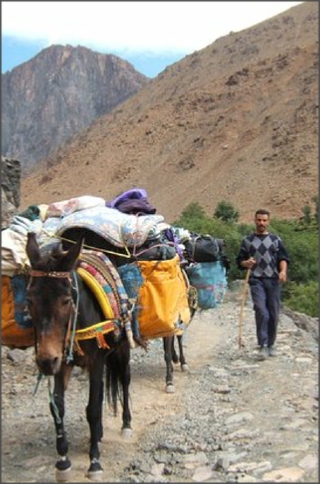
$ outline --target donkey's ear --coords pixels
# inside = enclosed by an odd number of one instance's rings
[[[40,252],[39,247],[35,233],[29,232],[27,235],[26,253],[29,259],[32,268],[33,267],[40,261]]]
[[[77,241],[65,254],[63,258],[63,260],[64,270],[68,271],[72,270],[75,265],[81,251],[83,247],[84,241],[84,235],[82,235]]]

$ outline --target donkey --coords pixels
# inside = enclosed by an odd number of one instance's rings
[[[54,377],[54,388],[50,403],[50,410],[54,420],[56,436],[56,447],[59,457],[55,465],[57,480],[68,480],[71,467],[71,462],[68,456],[68,444],[64,421],[65,410],[64,397],[74,365],[87,369],[89,374],[89,397],[86,409],[86,415],[90,430],[89,459],[90,463],[86,476],[96,480],[102,472],[100,461],[99,443],[103,437],[102,408],[105,387],[110,404],[117,413],[117,402],[119,398],[122,404],[122,431],[124,435],[131,435],[131,413],[129,407],[129,387],[131,378],[130,367],[130,342],[122,320],[114,318],[106,319],[104,314],[94,295],[77,272],[83,242],[82,237],[66,251],[62,250],[61,245],[57,245],[44,255],[41,253],[35,234],[28,233],[26,250],[31,266],[30,277],[27,289],[27,304],[34,325],[35,341],[35,360],[41,375]],[[106,371],[106,384],[102,381]]]

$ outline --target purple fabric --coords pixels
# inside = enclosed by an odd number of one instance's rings
[[[180,241],[178,237],[174,234],[172,229],[171,228],[166,230],[165,235],[167,239],[168,240],[174,244],[176,251],[177,252],[179,256],[181,261],[185,261],[185,260],[182,249],[179,246]]]
[[[123,193],[111,201],[106,203],[106,207],[115,208],[124,213],[131,214],[153,214],[156,212],[156,208],[149,203],[146,190],[138,188],[129,190]]]
[[[111,201],[106,204],[107,206],[112,208],[116,208],[117,204],[125,200],[130,199],[139,199],[143,197],[147,198],[147,193],[145,189],[141,189],[137,188],[138,189],[132,189],[125,192],[124,192]]]

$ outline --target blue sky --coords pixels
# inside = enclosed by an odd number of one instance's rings
[[[150,77],[154,77],[168,66],[197,50],[201,49],[214,42],[217,38],[248,28],[303,2],[255,1],[248,2],[190,1],[159,1],[155,2],[135,1],[126,2],[98,1],[71,2],[65,1],[31,2],[1,1],[2,43],[2,74],[33,57],[46,47],[54,44],[84,46],[98,52],[117,55],[133,64],[137,70]]]

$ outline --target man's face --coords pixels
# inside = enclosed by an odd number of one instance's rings
[[[255,218],[256,229],[257,233],[264,234],[262,233],[266,232],[269,224],[269,216],[264,214],[257,214]]]

